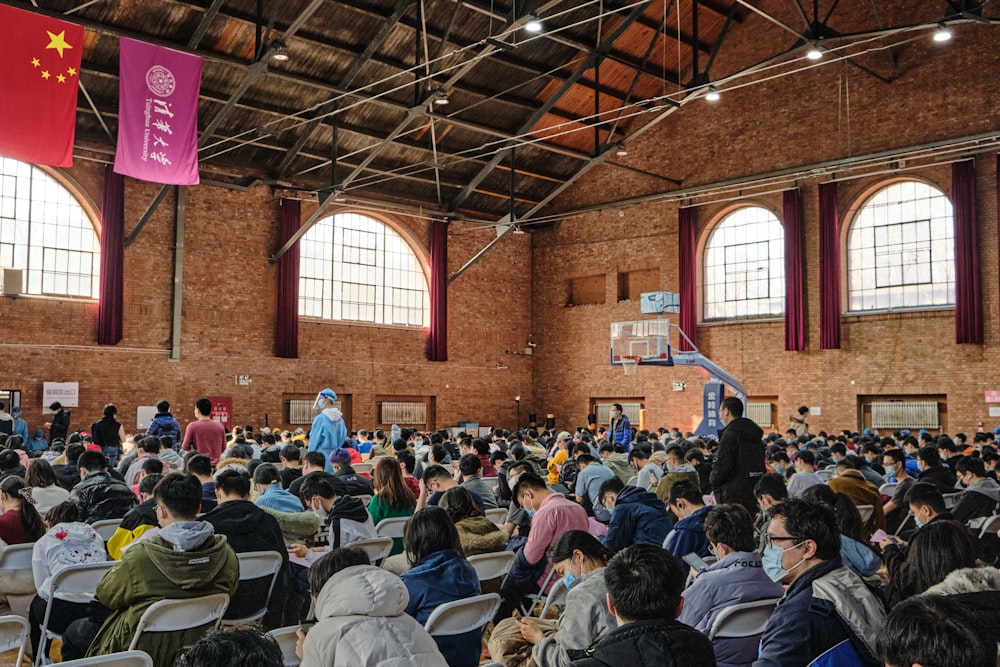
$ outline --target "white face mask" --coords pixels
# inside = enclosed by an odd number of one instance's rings
[[[322,504],[318,503],[312,505],[312,513],[316,516],[323,522],[327,518],[328,514],[323,508]]]

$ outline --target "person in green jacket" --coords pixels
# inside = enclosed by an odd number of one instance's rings
[[[383,519],[393,517],[408,517],[413,515],[416,505],[416,498],[403,479],[400,463],[394,459],[385,458],[378,461],[375,466],[372,477],[375,493],[368,505],[368,511],[372,518],[373,524],[377,525]],[[394,543],[391,555],[402,553],[403,547],[402,538],[394,538]]]
[[[140,618],[150,605],[164,599],[185,599],[220,593],[231,595],[236,591],[239,579],[239,568],[236,555],[223,536],[215,535],[212,524],[195,520],[202,496],[201,482],[191,474],[172,473],[161,480],[153,491],[160,528],[157,535],[136,541],[124,553],[119,563],[109,570],[97,585],[95,598],[110,611],[86,650],[87,658],[127,650],[134,635]],[[180,649],[197,641],[211,626],[203,626],[180,632],[145,633],[136,648],[150,653],[154,665],[172,665]],[[75,658],[96,626],[91,619],[73,622],[67,631],[63,648],[63,659]]]

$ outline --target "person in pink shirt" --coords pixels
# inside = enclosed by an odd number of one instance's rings
[[[196,421],[188,425],[185,431],[181,450],[185,451],[193,449],[209,457],[210,461],[213,466],[218,462],[226,444],[226,432],[221,423],[210,418],[212,406],[210,399],[202,398],[196,402],[195,416]]]

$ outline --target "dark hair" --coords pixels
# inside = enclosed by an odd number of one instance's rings
[[[51,507],[46,514],[45,519],[47,523],[50,527],[62,523],[80,522],[85,518],[81,513],[79,507],[74,503],[67,500]]]
[[[879,660],[887,664],[909,667],[916,663],[938,667],[994,667],[997,655],[996,636],[987,636],[977,630],[981,625],[975,611],[951,596],[923,595],[904,600],[894,607],[878,634],[877,651]]]
[[[46,530],[44,523],[33,502],[29,502],[30,490],[24,478],[17,476],[9,476],[0,481],[0,491],[9,498],[20,500],[20,515],[22,527],[26,543],[35,542],[45,534]],[[26,489],[27,498],[21,493]]]
[[[619,494],[625,486],[621,479],[616,476],[612,476],[603,482],[599,488],[598,495],[598,501],[603,504],[606,494],[611,493]]]
[[[472,441],[472,447],[477,455],[485,455],[489,454],[490,449],[488,443],[484,440],[478,438]]]
[[[963,474],[970,472],[976,477],[985,477],[986,475],[985,464],[981,459],[969,457],[965,457],[958,461],[956,468],[958,473]]]
[[[912,589],[906,592],[913,594],[918,594],[939,583],[950,573],[958,569],[975,567],[976,558],[975,548],[967,528],[956,521],[948,520],[935,520],[916,531],[911,539],[906,555],[906,561],[912,574]]]
[[[612,406],[616,411],[621,412],[623,411],[623,407],[622,404],[618,403],[613,403]]]
[[[392,511],[408,510],[416,507],[417,500],[412,491],[404,481],[401,470],[397,461],[387,458],[383,458],[376,463],[372,475],[372,481],[381,504],[385,508]]]
[[[599,540],[585,531],[577,530],[571,530],[562,534],[552,547],[550,554],[550,561],[554,563],[571,558],[574,551],[579,550],[587,557],[605,563],[610,559],[611,555]]]
[[[103,471],[107,468],[108,462],[107,458],[103,453],[95,451],[85,451],[79,457],[77,463],[79,469],[89,472],[98,472]]]
[[[430,555],[443,550],[453,550],[464,557],[457,530],[453,522],[446,511],[439,507],[429,506],[416,512],[405,524],[403,532],[403,539],[407,561],[411,566],[416,566]]]
[[[455,524],[464,519],[472,517],[483,517],[484,513],[475,502],[470,492],[465,488],[460,486],[456,486],[444,492],[438,502],[438,506],[445,510]]]
[[[932,446],[926,446],[919,449],[917,453],[917,458],[925,463],[929,467],[933,467],[941,463],[941,459],[938,450]]]
[[[241,497],[245,497],[250,493],[251,481],[249,474],[247,472],[233,468],[221,470],[215,477],[215,488],[220,491],[229,495],[237,495]]]
[[[588,465],[592,463],[596,462],[596,459],[591,454],[587,453],[580,453],[576,458],[577,465],[585,464]]]
[[[335,491],[331,484],[324,478],[312,478],[306,477],[300,487],[299,495],[304,505],[308,507],[313,497],[317,495],[325,499],[331,499],[336,497]]]
[[[27,471],[26,478],[28,485],[34,488],[44,488],[52,486],[56,484],[56,477],[50,462],[42,458],[38,458],[31,461]]]
[[[808,406],[803,406],[798,407],[798,411],[799,415],[806,414],[809,410]]]
[[[114,417],[117,413],[117,409],[114,404],[108,403],[104,408],[103,413],[104,417],[109,418]]]
[[[779,501],[788,497],[788,493],[787,486],[782,475],[775,473],[769,473],[760,477],[753,489],[754,497],[759,499],[764,495],[770,495],[774,500]]]
[[[476,476],[482,469],[482,465],[481,461],[477,455],[470,453],[462,456],[459,460],[459,470],[463,476]]]
[[[786,532],[793,538],[813,540],[816,544],[816,556],[823,560],[831,560],[840,556],[840,534],[833,510],[824,503],[816,503],[797,498],[789,498],[777,505],[772,511],[772,519],[779,516],[784,518]]]
[[[941,491],[931,484],[924,482],[915,483],[907,492],[905,500],[908,505],[913,505],[919,508],[926,506],[930,506],[932,510],[936,515],[946,511],[944,499]]]
[[[824,503],[833,510],[837,520],[838,530],[844,535],[864,544],[866,542],[863,537],[864,525],[860,512],[849,497],[843,493],[835,492],[828,486],[824,484],[816,484],[806,489],[800,496],[805,501]]]
[[[192,475],[180,473],[172,473],[162,478],[153,490],[153,495],[157,504],[166,508],[175,519],[188,520],[193,520],[198,512],[201,503],[202,491],[201,482]]]
[[[279,452],[279,457],[287,461],[299,461],[301,456],[300,449],[295,445],[289,444],[282,447]]]
[[[604,571],[608,594],[618,616],[627,621],[635,621],[659,619],[672,620],[676,618],[687,574],[686,570],[670,552],[654,545],[634,545],[625,548],[610,560]]]
[[[450,459],[450,456],[448,452],[442,444],[433,444],[428,456],[428,460],[438,464],[444,463]]]
[[[139,481],[138,488],[141,494],[152,494],[155,488],[155,487],[164,476],[159,473],[151,473],[153,474],[148,474]]]
[[[846,456],[847,454],[847,449],[846,445],[840,442],[834,442],[829,448],[830,454],[838,454]]]
[[[755,546],[753,534],[753,519],[743,506],[735,504],[723,504],[711,507],[705,516],[704,527],[705,534],[709,542],[724,544],[736,551],[743,552],[750,552],[755,550]]]
[[[153,473],[158,474],[162,474],[164,469],[164,462],[157,458],[151,458],[142,462],[141,467],[142,471],[148,474]]]
[[[20,464],[20,458],[16,452],[10,449],[0,450],[0,471],[4,471],[11,470],[18,467]]]
[[[202,476],[210,476],[212,473],[212,467],[209,457],[202,454],[196,454],[187,461],[187,470],[191,473]]]
[[[82,454],[86,452],[86,447],[80,443],[73,443],[66,446],[65,451],[68,464],[78,464],[79,458]],[[53,447],[59,439],[54,439],[52,443]]]
[[[246,628],[210,631],[179,655],[173,667],[281,667],[284,663],[282,651],[277,641],[269,634],[262,630]]]
[[[670,505],[676,505],[677,500],[682,499],[697,505],[704,505],[703,495],[698,485],[691,481],[687,480],[681,480],[672,484],[669,494],[669,499],[668,501]]]
[[[170,406],[169,402],[165,400],[160,400],[156,406],[158,413],[165,413],[169,412]]]
[[[517,482],[512,490],[512,496],[519,507],[520,504],[519,496],[524,490],[529,488],[535,490],[547,490],[547,485],[545,481],[533,472],[528,471],[520,475]]]
[[[370,560],[366,553],[360,548],[338,548],[324,555],[313,563],[309,569],[308,574],[309,589],[313,595],[318,595],[326,583],[332,576],[348,567],[370,565]]]
[[[734,418],[739,418],[743,416],[744,412],[744,407],[743,403],[739,398],[731,396],[723,400],[723,401],[719,408],[726,408],[732,416]]]
[[[885,450],[882,454],[883,457],[888,457],[892,458],[895,463],[905,464],[906,456],[902,450],[898,449],[892,449],[890,450]]]
[[[197,400],[195,405],[196,409],[201,415],[208,416],[211,414],[212,409],[212,405],[211,401],[207,398],[201,398]]]
[[[439,478],[445,478],[452,479],[451,473],[441,465],[430,465],[424,469],[422,479],[426,485]]]
[[[408,474],[413,475],[416,465],[416,460],[415,455],[410,451],[406,449],[396,452],[396,460],[402,464]]]
[[[628,457],[630,459],[635,459],[648,460],[649,456],[643,448],[639,447],[633,447],[630,451]],[[681,453],[681,459],[683,456]]]
[[[161,450],[159,438],[155,436],[145,436],[139,443],[139,447],[144,453],[156,454]]]
[[[281,479],[280,475],[277,469],[273,464],[267,463],[263,463],[255,469],[253,476],[254,484],[270,484],[280,483]]]
[[[304,463],[316,468],[325,469],[326,463],[326,457],[321,451],[307,451],[303,458]]]

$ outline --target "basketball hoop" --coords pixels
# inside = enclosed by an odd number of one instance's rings
[[[625,376],[632,376],[637,374],[637,369],[642,357],[628,355],[630,356],[621,356],[620,359],[624,372]]]

